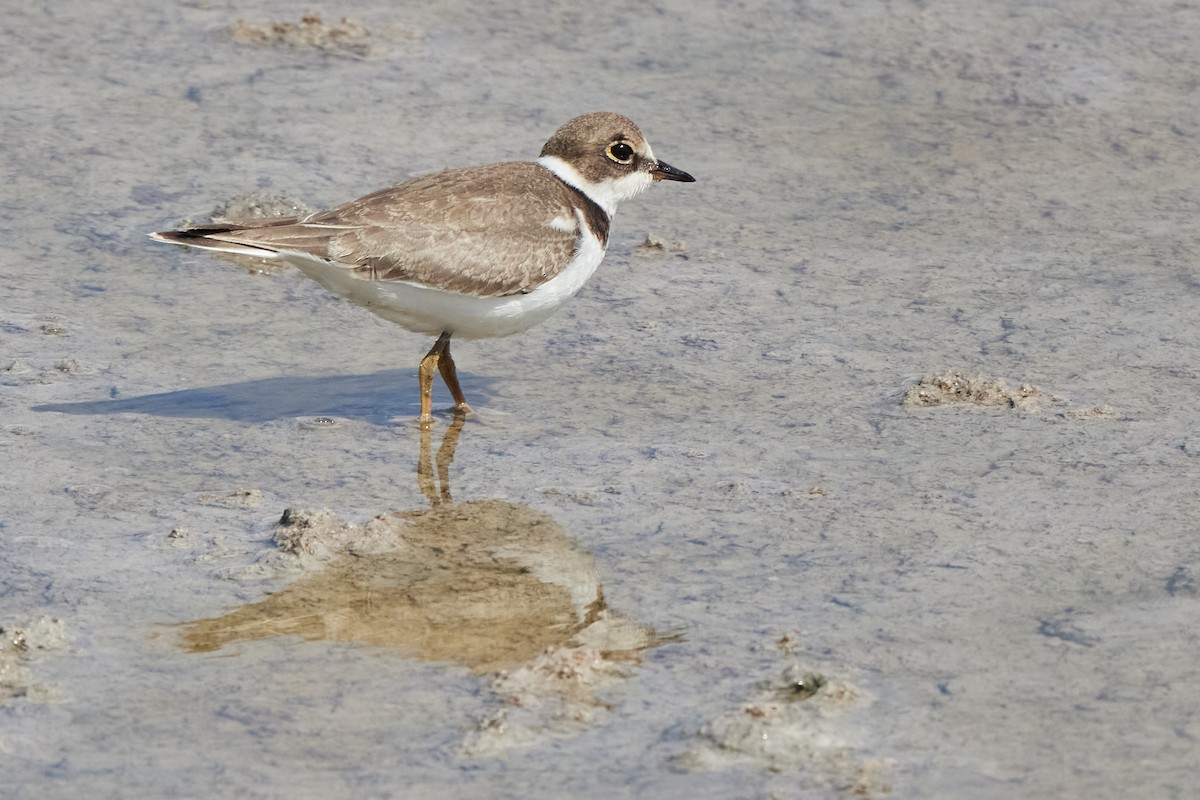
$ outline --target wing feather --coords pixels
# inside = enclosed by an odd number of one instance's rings
[[[576,192],[539,164],[516,162],[454,170],[419,177],[298,220],[290,219],[234,221],[189,232],[178,232],[168,241],[201,246],[197,238],[276,253],[311,256],[340,266],[367,280],[409,282],[484,298],[528,292],[558,274],[568,265],[580,242],[579,226],[564,226],[563,219],[575,220]]]

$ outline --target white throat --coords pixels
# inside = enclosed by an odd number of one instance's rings
[[[589,182],[569,163],[557,156],[542,156],[537,162],[543,166],[565,182],[581,191],[590,199],[602,208],[610,218],[614,216],[618,205],[621,201],[634,197],[649,187],[653,180],[648,172],[638,171],[618,178],[596,182]]]

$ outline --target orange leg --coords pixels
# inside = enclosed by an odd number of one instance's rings
[[[422,360],[419,367],[419,380],[421,407],[419,422],[422,427],[428,427],[432,422],[432,391],[433,375],[435,371],[440,372],[455,401],[455,411],[460,414],[470,413],[470,408],[458,382],[455,366],[449,348],[451,333],[443,332]]]
[[[438,369],[440,357],[448,345],[450,337],[449,333],[444,331],[421,361],[419,367],[419,382],[421,411],[419,419],[420,424],[424,429],[432,423],[431,403],[433,375]]]
[[[455,411],[459,414],[466,414],[472,412],[458,382],[455,364],[451,355],[449,337],[447,333],[445,346],[438,364],[441,375],[455,402]]]

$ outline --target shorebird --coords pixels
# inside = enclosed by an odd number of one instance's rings
[[[456,413],[470,413],[450,351],[450,338],[473,339],[505,336],[521,332],[546,319],[582,287],[604,258],[610,225],[619,204],[661,180],[694,182],[693,176],[657,159],[639,128],[628,118],[608,111],[577,116],[558,129],[545,144],[537,161],[503,163],[447,170],[414,178],[326,210],[301,217],[218,220],[211,224],[149,234],[156,240],[195,248],[287,261],[326,288],[409,330],[438,337],[419,365],[420,425],[430,425],[433,374],[439,371],[454,400]]]

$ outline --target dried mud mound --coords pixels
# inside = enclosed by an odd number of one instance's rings
[[[1008,409],[1026,411],[1032,411],[1063,400],[1032,384],[1025,383],[1015,388],[1009,388],[1003,379],[954,371],[924,377],[918,383],[907,390],[904,396],[904,405],[911,408],[922,407],[949,406]]]
[[[29,665],[48,653],[65,648],[67,642],[64,625],[60,620],[45,617],[20,627],[0,626],[0,704],[18,697],[34,702],[51,702],[60,699],[60,693],[56,688],[39,684],[34,680]]]
[[[902,403],[906,408],[955,407],[998,409],[1028,412],[1037,412],[1049,407],[1060,407],[1056,413],[1067,419],[1108,419],[1116,417],[1116,412],[1109,405],[1101,405],[1066,408],[1067,399],[1049,392],[1033,384],[1023,383],[1011,389],[1003,379],[957,371],[948,371],[925,377],[905,392]]]
[[[335,55],[356,58],[374,58],[386,55],[392,43],[403,41],[421,41],[425,36],[419,32],[396,27],[382,32],[371,30],[357,21],[345,16],[335,23],[327,23],[319,15],[302,16],[299,22],[273,22],[257,24],[238,19],[226,31],[234,43],[264,47],[278,47],[299,50],[317,50]]]

